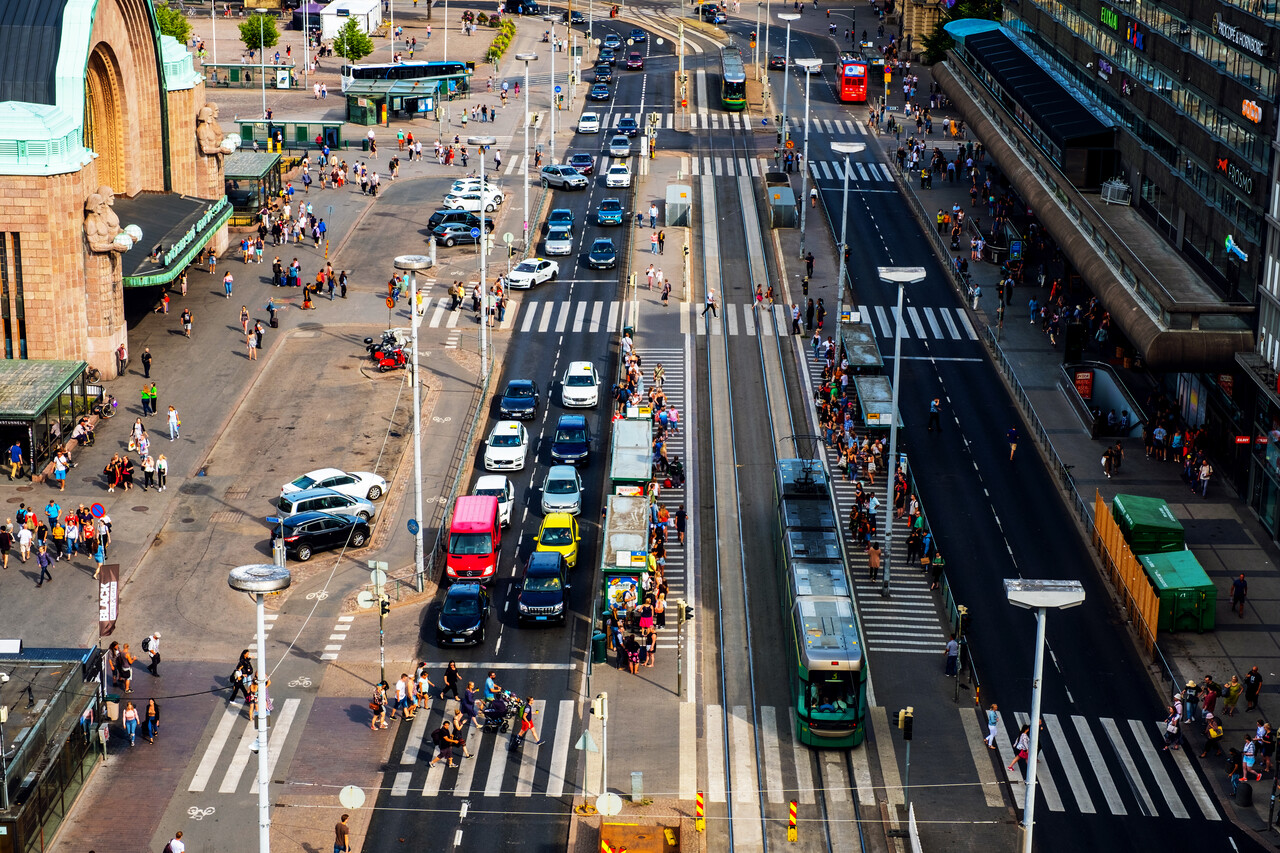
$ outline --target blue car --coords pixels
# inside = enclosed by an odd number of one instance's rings
[[[628,38],[635,43],[642,43],[647,41],[647,33],[643,29],[633,28],[630,32]]]
[[[617,251],[611,239],[605,238],[598,238],[593,243],[587,256],[587,266],[594,269],[610,269],[616,267],[617,261]]]
[[[565,229],[572,230],[575,222],[573,211],[567,208],[558,208],[552,210],[548,216],[547,225],[548,231],[558,229]]]
[[[615,198],[609,198],[602,201],[597,212],[597,223],[602,226],[607,225],[622,225],[625,214],[620,200]]]
[[[531,419],[535,417],[539,399],[539,390],[535,381],[518,379],[509,382],[499,401],[499,407],[500,417],[512,419]]]
[[[584,415],[566,414],[559,417],[553,439],[551,450],[552,459],[558,462],[576,465],[586,460],[590,452],[591,438],[589,426]]]

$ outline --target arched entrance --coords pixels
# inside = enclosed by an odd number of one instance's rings
[[[122,107],[122,80],[119,66],[114,53],[108,45],[100,42],[90,54],[85,79],[84,145],[98,154],[97,163],[98,183],[108,185],[120,192],[126,187],[124,171],[124,137]]]

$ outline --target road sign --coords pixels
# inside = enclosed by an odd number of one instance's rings
[[[370,583],[376,588],[380,589],[386,584],[387,576],[385,571],[381,569],[375,569],[370,572]]]
[[[598,813],[603,816],[613,816],[620,813],[622,801],[618,795],[607,792],[598,797],[596,801],[596,805]]]
[[[376,599],[372,592],[368,590],[363,590],[358,593],[357,602],[361,609],[371,609],[374,605]]]
[[[353,785],[348,785],[341,789],[339,796],[340,804],[345,808],[354,810],[360,808],[365,803],[365,795],[362,789]]]
[[[480,229],[477,227],[472,227],[469,232],[472,239],[477,239],[480,235]]]
[[[407,523],[408,532],[412,535],[416,536],[420,529],[418,520],[410,518]]]
[[[584,730],[582,734],[575,745],[575,750],[590,752],[599,752],[599,749],[589,731]]]
[[[388,296],[385,301],[388,308],[390,309],[394,309],[396,304],[394,297]]]
[[[562,88],[559,84],[554,87],[554,92],[558,94],[562,92]]]
[[[513,233],[508,231],[504,233],[502,238],[505,244],[510,245],[514,241],[514,237]]]
[[[788,139],[785,144],[785,147],[789,149],[794,148],[795,144],[793,139]]]
[[[95,503],[90,506],[91,513],[94,518],[103,518],[106,514],[105,507],[99,503]]]
[[[1023,240],[1014,240],[1010,242],[1010,260],[1015,261],[1022,260],[1023,248]]]

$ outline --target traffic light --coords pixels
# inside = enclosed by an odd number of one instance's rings
[[[750,41],[755,42],[757,39],[757,32],[755,31],[751,31],[750,36]]]
[[[688,605],[684,599],[677,599],[676,603],[677,616],[679,624],[683,625],[687,621],[691,621],[694,616],[694,611],[693,607]]]
[[[390,601],[389,596],[383,595],[380,599],[380,615],[384,617],[389,614],[390,608]]]
[[[909,706],[905,709],[900,711],[898,717],[898,728],[903,729],[903,736],[905,741],[911,741],[913,732],[913,707]]]
[[[590,711],[592,715],[597,717],[603,722],[607,721],[607,714],[608,710],[607,706],[608,700],[608,696],[607,692],[602,692],[591,702]]]

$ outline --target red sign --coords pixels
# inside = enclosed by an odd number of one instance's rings
[[[1236,435],[1235,438],[1235,443],[1238,445],[1244,445],[1249,444],[1251,440],[1249,435]]]
[[[1074,373],[1074,383],[1077,391],[1085,401],[1090,401],[1092,397],[1093,374],[1091,370],[1081,370]]]
[[[119,564],[106,563],[102,566],[99,575],[99,619],[100,637],[110,636],[115,629],[118,613]]]

